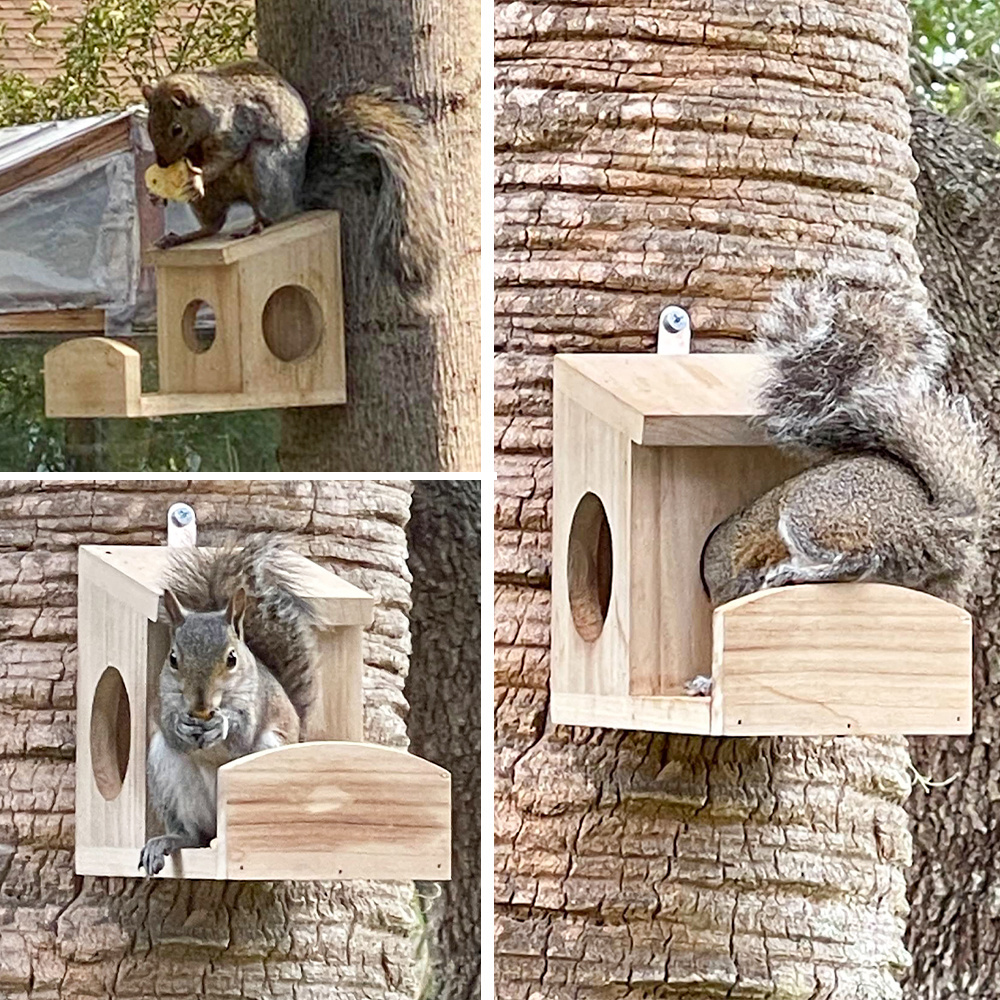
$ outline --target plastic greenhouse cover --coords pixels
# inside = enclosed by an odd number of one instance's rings
[[[124,150],[87,161],[0,195],[0,312],[95,308],[106,308],[109,328],[129,325],[134,311],[139,268],[139,239],[135,200],[134,154]]]

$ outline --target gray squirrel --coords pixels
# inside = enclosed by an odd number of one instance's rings
[[[263,61],[253,60],[197,71],[177,72],[142,90],[149,107],[149,132],[160,167],[168,167],[184,158],[199,171],[205,190],[190,203],[201,225],[197,231],[183,236],[167,234],[159,245],[171,246],[220,232],[232,203],[247,202],[256,216],[250,231],[257,231],[309,208],[330,207],[342,186],[358,186],[378,193],[371,245],[383,269],[391,276],[404,299],[417,299],[432,287],[440,255],[443,224],[435,195],[438,185],[420,115],[415,108],[378,90],[338,98],[325,95],[308,107],[299,92]]]
[[[239,545],[230,544],[216,550],[176,549],[165,582],[164,605],[171,624],[170,649],[159,676],[159,725],[150,742],[147,761],[148,795],[167,832],[148,841],[142,850],[139,865],[150,876],[162,870],[167,854],[185,847],[206,847],[216,835],[216,775],[220,765],[255,751],[299,741],[311,699],[317,660],[313,607],[291,589],[290,547],[276,536],[251,535]]]
[[[908,586],[962,605],[973,587],[985,557],[982,540],[986,519],[993,516],[997,485],[997,452],[963,398],[941,385],[950,350],[947,336],[920,302],[905,293],[868,288],[847,280],[814,279],[790,283],[780,290],[758,329],[758,348],[767,356],[769,371],[759,399],[764,413],[757,422],[775,446],[804,455],[811,465],[718,524],[706,541],[701,560],[702,581],[713,607],[764,588],[806,582],[873,580]]]

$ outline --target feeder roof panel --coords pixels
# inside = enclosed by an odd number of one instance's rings
[[[162,582],[167,570],[171,553],[178,550],[160,546],[109,546],[81,545],[81,559],[85,552],[104,576],[107,589],[125,602],[144,611],[157,605],[163,590]],[[320,617],[321,626],[368,625],[372,621],[373,597],[305,557],[296,555],[295,559],[299,564],[296,573],[296,589],[299,594],[313,603]]]
[[[629,436],[634,443],[650,446],[706,446],[765,445],[762,434],[750,426],[749,419],[760,412],[755,400],[766,367],[762,357],[752,353],[675,355],[599,353],[557,355],[554,365],[554,391],[565,395],[608,424]]]
[[[194,242],[167,249],[149,249],[143,255],[144,262],[160,266],[187,267],[200,267],[232,264],[264,253],[283,252],[299,241],[326,234],[335,239],[339,230],[339,213],[331,211],[310,211],[295,216],[251,236],[235,239],[228,234],[202,238]]]

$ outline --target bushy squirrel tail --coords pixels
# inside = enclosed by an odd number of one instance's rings
[[[309,602],[295,593],[292,586],[295,571],[290,558],[294,551],[279,536],[259,534],[232,541],[216,549],[180,548],[174,549],[164,582],[187,610],[202,612],[223,610],[241,584],[250,598],[244,620],[244,640],[251,651],[273,674],[286,692],[301,721],[305,719],[313,694],[313,683],[318,655],[314,632],[315,611]]]
[[[371,245],[379,266],[393,278],[404,300],[415,303],[425,296],[433,287],[442,252],[443,219],[438,195],[439,185],[429,139],[423,132],[423,120],[419,110],[384,91],[377,90],[340,97],[324,96],[312,104],[313,133],[306,170],[306,207],[336,207],[338,191],[356,185],[376,192],[377,199]]]
[[[780,290],[758,329],[758,347],[769,359],[769,369],[759,400],[765,413],[757,422],[778,447],[827,455],[874,452],[894,457],[914,470],[945,517],[975,518],[992,511],[996,494],[996,452],[963,396],[950,393],[940,384],[949,358],[949,339],[921,303],[903,293],[862,287],[844,280],[814,280],[790,283]]]

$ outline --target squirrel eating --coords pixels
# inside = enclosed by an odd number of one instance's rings
[[[216,835],[217,770],[221,765],[249,753],[300,741],[311,698],[317,662],[313,607],[291,589],[290,548],[275,536],[260,535],[247,537],[240,548],[233,544],[214,550],[176,549],[168,572],[163,598],[171,627],[169,652],[159,674],[159,724],[150,741],[147,763],[148,791],[153,808],[165,826],[165,834],[150,838],[141,851],[139,867],[152,876],[161,871],[169,854],[182,848],[207,847]]]
[[[189,201],[201,227],[187,235],[167,234],[156,245],[167,248],[221,232],[231,204],[249,203],[255,216],[252,225],[234,237],[248,235],[311,208],[335,208],[338,190],[350,186],[378,192],[370,247],[381,268],[391,277],[404,300],[415,300],[432,287],[437,267],[443,230],[428,139],[423,133],[421,115],[411,106],[378,90],[339,98],[322,96],[309,107],[299,92],[264,61],[252,60],[203,70],[178,72],[142,89],[149,111],[148,128],[160,172],[186,161],[184,172],[200,179],[201,191]]]

